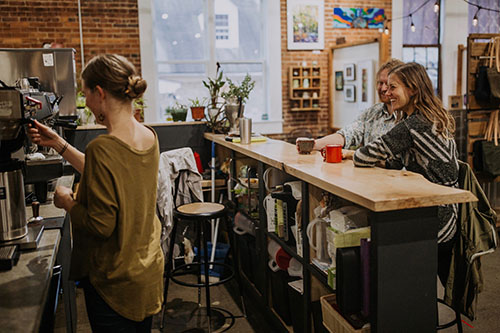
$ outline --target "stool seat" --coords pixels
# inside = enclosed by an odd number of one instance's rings
[[[215,218],[225,215],[226,209],[224,205],[218,203],[204,202],[196,202],[182,205],[174,209],[174,216],[186,219],[203,219],[203,220]]]

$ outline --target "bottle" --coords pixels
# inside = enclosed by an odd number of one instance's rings
[[[303,80],[303,88],[309,88],[309,78],[308,80],[307,78]]]

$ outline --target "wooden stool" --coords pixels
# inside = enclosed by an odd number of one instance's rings
[[[454,309],[447,304],[445,303],[443,299],[438,298],[436,302],[446,305],[448,308],[452,309],[455,313],[455,319],[454,319],[447,323],[445,323],[441,325],[439,323],[439,311],[437,311],[438,316],[437,321],[437,330],[442,330],[448,328],[452,326],[457,325],[457,331],[460,333],[464,332],[463,331],[463,330],[460,311],[456,309]]]
[[[204,287],[206,294],[206,302],[208,321],[208,329],[211,333],[211,316],[210,287],[219,285],[227,282],[234,277],[236,277],[239,287],[243,316],[246,317],[246,312],[243,298],[241,281],[236,260],[236,256],[234,252],[232,228],[227,217],[226,207],[220,203],[200,202],[196,202],[182,205],[174,209],[174,222],[170,240],[168,257],[166,265],[166,279],[164,291],[164,308],[165,306],[168,292],[169,280],[184,286],[198,288],[198,304],[201,305],[201,288]],[[197,260],[189,264],[183,264],[172,270],[172,261],[173,251],[178,222],[181,219],[195,222],[195,228],[197,232],[197,247],[198,249]],[[223,263],[213,262],[209,261],[208,246],[209,236],[205,235],[204,224],[215,218],[224,218],[228,232],[228,235],[233,262],[233,266]],[[198,266],[197,283],[187,283],[176,278],[176,273],[184,269],[188,268],[188,266]],[[209,266],[222,266],[230,271],[229,276],[216,282],[209,282]],[[201,245],[203,245],[203,263],[201,259]],[[205,281],[201,282],[202,268]],[[164,309],[162,321],[162,328],[165,315]]]

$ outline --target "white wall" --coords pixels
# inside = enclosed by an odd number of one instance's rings
[[[450,0],[441,0],[441,39],[442,43],[441,52],[441,66],[443,103],[446,109],[448,106],[448,96],[456,94],[457,68],[457,50],[459,44],[467,45],[468,27],[468,6],[464,1]],[[391,22],[392,53],[391,57],[402,59],[403,31],[402,18]],[[403,17],[403,0],[400,1],[392,1],[392,8],[393,18]],[[466,78],[463,74],[462,79],[463,90],[465,88],[466,82]],[[466,66],[465,60],[462,66]]]
[[[330,94],[334,94],[333,103],[334,112],[333,121],[330,125],[332,127],[342,128],[351,123],[360,115],[364,108],[360,107],[359,101],[361,101],[361,78],[360,69],[358,65],[361,61],[371,60],[373,63],[372,79],[370,85],[373,98],[373,103],[377,102],[377,97],[375,91],[375,74],[379,66],[379,42],[362,45],[335,49],[333,55],[333,63],[331,76],[332,80]],[[346,102],[344,98],[344,91],[335,91],[335,71],[343,71],[345,65],[353,63],[356,65],[356,76],[354,81],[346,81],[344,76],[344,88],[346,84],[354,84],[356,88],[356,102]]]
[[[446,109],[448,106],[448,95],[456,95],[457,69],[457,52],[459,44],[467,45],[468,27],[468,4],[463,1],[449,0],[442,1],[441,16],[444,20],[441,21],[442,32],[441,61],[442,89],[443,103]],[[465,88],[466,82],[466,76],[462,76],[462,87]],[[466,67],[466,62],[463,62],[463,66]]]

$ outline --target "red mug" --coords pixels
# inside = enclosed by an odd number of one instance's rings
[[[328,163],[340,163],[342,160],[342,146],[337,144],[330,144],[325,146],[325,147],[321,149],[321,155],[323,156],[323,160],[327,162]]]

